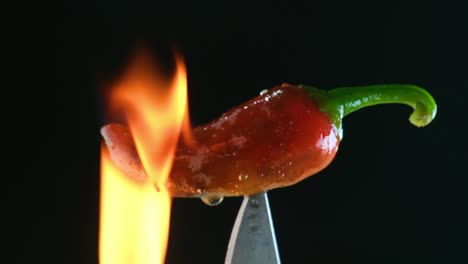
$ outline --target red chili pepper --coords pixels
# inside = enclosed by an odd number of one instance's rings
[[[421,88],[409,85],[381,85],[345,88],[339,88],[329,91],[320,90],[312,87],[283,84],[270,90],[222,115],[217,119],[205,125],[197,127],[193,130],[193,137],[196,142],[196,147],[187,145],[183,140],[179,141],[173,166],[167,186],[173,197],[217,197],[247,195],[294,184],[322,170],[333,160],[342,137],[341,119],[348,114],[366,106],[389,103],[404,103],[414,108],[409,122],[419,127],[429,124],[436,115],[436,104],[431,95]],[[141,178],[142,169],[138,157],[131,140],[128,140],[128,130],[123,125],[111,124],[104,127],[101,131],[107,144],[115,147],[110,150],[113,159],[119,167],[136,178]],[[134,161],[130,166],[121,160]]]

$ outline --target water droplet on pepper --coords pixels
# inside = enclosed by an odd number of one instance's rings
[[[222,196],[203,196],[205,197],[201,197],[202,202],[209,206],[214,206],[218,205],[223,201],[224,197]]]

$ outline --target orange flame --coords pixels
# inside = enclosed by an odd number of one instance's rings
[[[159,72],[151,63],[147,54],[139,53],[118,85],[111,91],[110,108],[124,113],[135,143],[139,156],[149,178],[142,183],[133,180],[114,166],[106,149],[102,148],[101,179],[101,208],[100,231],[100,264],[134,263],[143,264],[164,263],[168,238],[171,202],[170,195],[164,185],[170,172],[178,139],[182,126],[187,127],[188,121],[187,96],[187,86],[185,66],[180,58],[176,57],[176,70],[175,77],[170,81],[164,80]]]

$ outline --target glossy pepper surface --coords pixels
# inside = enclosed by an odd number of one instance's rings
[[[174,162],[167,186],[173,197],[217,197],[247,195],[294,184],[322,170],[333,160],[342,137],[341,121],[344,116],[366,106],[389,103],[400,103],[410,105],[414,110],[410,117],[410,122],[419,127],[424,126],[431,122],[436,113],[436,105],[432,96],[423,89],[413,85],[381,85],[345,88],[337,88],[330,91],[325,91],[313,87],[284,84],[266,91],[259,96],[232,109],[210,123],[195,128],[192,130],[194,142],[179,141]],[[110,152],[115,163],[130,176],[136,179],[144,178],[145,173],[142,167],[127,128],[118,124],[110,124],[103,127],[101,131],[107,144],[115,146]],[[128,161],[132,161],[130,167]]]

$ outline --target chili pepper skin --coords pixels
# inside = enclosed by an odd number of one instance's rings
[[[248,195],[294,184],[320,171],[330,164],[336,154],[342,135],[341,119],[348,114],[366,106],[385,103],[401,103],[410,105],[415,109],[409,120],[416,126],[425,126],[435,117],[436,107],[434,100],[426,91],[416,86],[402,85],[383,85],[354,88],[338,88],[327,92],[312,87],[284,84],[273,88],[257,97],[239,106],[232,109],[210,123],[194,128],[192,134],[195,143],[179,140],[171,173],[167,183],[169,191],[173,197],[216,197]],[[111,156],[118,167],[128,172],[115,157],[122,157],[121,151],[125,151],[133,162],[135,171],[141,172],[136,151],[127,151],[134,148],[128,140],[121,140],[122,136],[128,132],[123,125],[111,124],[102,128],[101,132],[110,151]],[[140,173],[130,177],[141,178]]]
[[[180,140],[170,177],[169,189],[174,196],[206,195],[211,196],[233,196],[254,194],[263,191],[293,184],[325,168],[332,160],[338,148],[339,137],[332,123],[326,115],[320,111],[315,101],[311,99],[306,90],[296,86],[282,85],[271,90],[227,112],[217,119],[203,126],[198,127],[193,130],[193,136],[199,147],[195,149],[188,148],[184,142]]]

